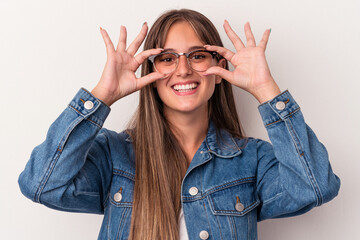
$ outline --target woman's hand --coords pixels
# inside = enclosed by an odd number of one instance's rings
[[[280,93],[280,90],[276,83],[272,77],[265,57],[265,51],[270,33],[270,29],[265,31],[259,44],[256,47],[255,39],[251,30],[249,22],[244,26],[247,43],[246,47],[241,40],[231,28],[228,22],[225,19],[224,28],[226,33],[234,45],[236,53],[222,47],[205,45],[206,49],[212,51],[216,51],[231,63],[235,68],[233,72],[227,70],[218,66],[209,68],[205,73],[206,75],[213,74],[220,76],[228,81],[232,84],[249,92],[261,103],[265,102],[273,98]]]
[[[151,55],[160,53],[163,49],[150,49],[142,52],[135,56],[135,54],[146,37],[148,28],[145,22],[142,27],[141,31],[126,50],[126,40],[127,34],[125,26],[121,26],[119,40],[116,51],[113,44],[107,33],[104,29],[100,28],[101,34],[106,45],[107,57],[107,61],[100,80],[96,86],[92,91],[92,94],[110,106],[116,101],[125,96],[130,94],[155,81],[165,76],[159,72],[154,72],[140,78],[136,78],[135,72],[140,65]]]

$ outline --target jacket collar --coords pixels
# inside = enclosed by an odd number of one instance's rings
[[[208,132],[205,141],[207,149],[209,152],[214,154],[217,156],[224,158],[231,158],[242,153],[240,148],[236,143],[234,139],[231,135],[231,134],[226,131],[222,129],[218,129],[218,134],[216,133],[216,129],[215,124],[211,121],[210,120],[209,125]]]
[[[207,135],[203,143],[200,148],[202,148],[202,151],[206,151],[210,153],[212,153],[219,157],[226,158],[231,158],[240,154],[241,154],[241,150],[240,148],[236,143],[233,137],[226,131],[222,129],[218,130],[218,136],[216,133],[216,128],[213,122],[209,120],[209,126]],[[128,142],[132,142],[132,140],[130,136],[126,133],[127,136],[126,141]]]

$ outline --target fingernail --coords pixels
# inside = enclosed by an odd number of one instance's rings
[[[211,46],[209,45],[204,45],[205,48]]]
[[[269,29],[270,31],[271,34],[271,28]]]
[[[143,26],[148,23],[145,21],[142,26]]]
[[[100,25],[100,30],[102,30],[102,27]]]

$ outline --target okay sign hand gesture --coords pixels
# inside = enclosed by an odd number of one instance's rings
[[[162,73],[154,72],[140,78],[136,77],[135,73],[139,66],[151,55],[160,53],[163,50],[159,48],[155,49],[150,49],[143,51],[136,55],[135,55],[146,36],[148,28],[147,23],[144,23],[140,32],[132,43],[126,49],[127,33],[126,28],[121,25],[119,40],[117,47],[115,48],[106,30],[101,28],[100,31],[106,46],[107,60],[100,80],[96,86],[92,91],[92,94],[103,101],[109,106],[121,98],[128,95],[157,80],[165,76]]]
[[[246,23],[244,27],[247,42],[246,47],[238,36],[232,29],[227,21],[225,19],[224,26],[225,32],[232,42],[236,50],[235,53],[223,47],[215,46],[205,45],[206,49],[212,51],[216,51],[232,64],[234,67],[234,71],[232,72],[218,66],[212,67],[207,70],[205,74],[207,75],[214,74],[220,76],[232,84],[245,90],[252,94],[260,103],[270,100],[280,93],[279,88],[271,75],[265,56],[265,51],[270,33],[270,29],[265,31],[261,40],[257,46],[249,23]]]

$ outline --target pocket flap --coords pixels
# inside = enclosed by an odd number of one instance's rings
[[[255,187],[255,182],[244,182],[246,183],[241,183],[237,185],[225,188],[212,193],[208,197],[208,198],[213,214],[218,215],[225,215],[242,216],[246,214],[252,210],[259,205],[260,201],[256,198]]]
[[[129,178],[117,173],[113,173],[111,186],[110,189],[109,196],[111,204],[115,205],[117,207],[131,207],[132,205],[133,200],[134,182],[133,180]]]

